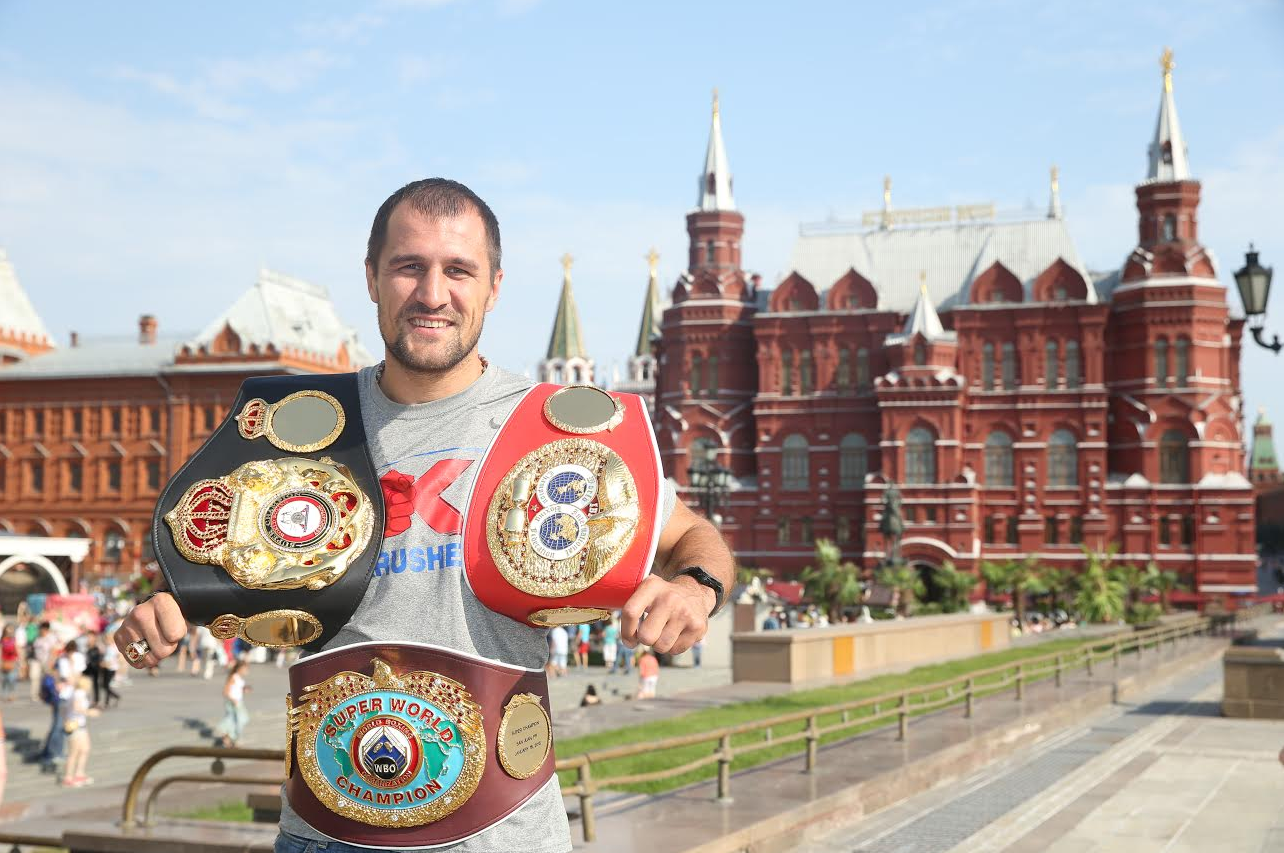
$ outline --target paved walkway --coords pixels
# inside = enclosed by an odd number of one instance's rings
[[[881,777],[894,776],[909,764],[937,755],[973,737],[993,731],[1019,731],[1022,737],[1039,735],[1037,724],[1019,725],[1033,714],[1065,707],[1070,700],[1106,689],[1118,677],[1153,672],[1157,660],[1187,659],[1194,653],[1210,656],[1225,645],[1225,640],[1201,638],[1185,641],[1175,650],[1167,645],[1158,656],[1152,650],[1139,660],[1135,655],[1126,656],[1117,671],[1107,662],[1098,665],[1093,679],[1080,671],[1058,688],[1049,680],[1028,687],[1023,701],[1015,701],[1010,693],[981,700],[972,719],[965,719],[956,707],[913,720],[907,741],[896,741],[894,725],[821,748],[816,773],[804,774],[801,755],[734,774],[731,785],[732,803],[717,804],[714,782],[697,784],[669,794],[652,797],[604,794],[597,798],[597,841],[582,842],[578,820],[571,824],[577,850],[622,853],[691,850],[703,843],[714,843],[761,821],[774,819],[794,809],[807,807]],[[828,851],[861,849],[846,841],[817,849]],[[905,853],[913,848],[887,847],[886,852]],[[945,850],[957,843],[951,839],[944,847],[924,848]],[[567,805],[577,811],[572,798]]]
[[[1280,722],[1231,719],[1220,717],[1222,667],[1219,659],[1140,703],[1113,707],[1039,745],[963,779],[910,799],[869,818],[834,829],[795,848],[793,853],[1128,853],[1284,853],[1284,773],[1277,756],[1284,743],[1284,726]],[[1274,632],[1281,636],[1284,623],[1274,618]]]

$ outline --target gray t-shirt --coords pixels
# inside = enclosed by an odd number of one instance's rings
[[[388,519],[380,554],[364,598],[349,623],[325,646],[326,650],[366,641],[405,641],[430,643],[528,668],[542,668],[548,659],[547,631],[522,625],[481,605],[462,576],[462,515],[474,477],[489,442],[532,383],[524,378],[489,365],[478,380],[459,394],[427,403],[405,406],[389,400],[377,384],[375,368],[362,369],[358,380],[363,420],[373,461],[384,491]],[[498,824],[462,842],[432,849],[452,853],[564,853],[572,848],[567,819],[556,776],[520,808]],[[283,802],[281,830],[304,838],[327,840]],[[672,485],[666,483],[660,524],[667,523],[676,498]]]

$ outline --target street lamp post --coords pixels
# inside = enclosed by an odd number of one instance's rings
[[[717,459],[718,449],[714,447],[704,448],[703,458],[695,458],[688,470],[690,487],[697,491],[700,505],[708,519],[716,525],[720,525],[722,519],[718,511],[723,504],[730,489],[732,472],[718,463]]]
[[[1254,340],[1261,346],[1271,350],[1277,354],[1284,346],[1276,334],[1269,344],[1263,338],[1264,317],[1273,273],[1273,268],[1261,266],[1258,261],[1259,254],[1251,244],[1246,255],[1246,265],[1235,273],[1235,278]]]

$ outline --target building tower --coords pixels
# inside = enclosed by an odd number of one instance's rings
[[[17,362],[48,351],[54,347],[46,328],[19,282],[5,250],[0,249],[0,366]]]
[[[686,215],[689,240],[688,267],[673,287],[671,307],[664,311],[661,327],[656,407],[658,441],[666,472],[684,486],[688,481],[688,468],[695,462],[712,457],[744,482],[755,476],[752,401],[759,385],[752,325],[754,290],[741,267],[741,243],[745,218],[737,211],[732,193],[732,178],[722,132],[718,95],[715,89],[705,163],[698,180],[697,205]],[[738,524],[730,510],[724,512],[727,528]]]
[[[1249,469],[1249,479],[1258,490],[1274,488],[1284,481],[1279,468],[1273,441],[1273,427],[1266,417],[1264,409],[1259,409],[1258,416],[1253,428],[1253,439]]]
[[[1148,506],[1148,511],[1133,510],[1120,547],[1125,552],[1161,553],[1166,548],[1180,548],[1195,555],[1195,582],[1201,591],[1222,592],[1240,590],[1229,578],[1242,577],[1244,567],[1203,558],[1212,553],[1251,554],[1253,525],[1232,514],[1231,506],[1243,505],[1243,513],[1251,512],[1251,488],[1245,477],[1239,370],[1242,321],[1230,318],[1225,288],[1217,279],[1212,258],[1199,242],[1197,215],[1201,184],[1193,178],[1174,100],[1172,50],[1165,50],[1161,60],[1162,86],[1157,124],[1148,150],[1146,179],[1137,186],[1138,244],[1126,261],[1113,292],[1107,334],[1112,346],[1106,369],[1110,408],[1107,502]]]
[[[659,337],[661,309],[658,286],[658,253],[653,247],[645,257],[649,266],[649,280],[642,310],[637,339],[633,350],[628,359],[628,375],[627,380],[614,383],[614,389],[644,396],[654,416],[655,406],[656,360],[653,352],[655,340]]]
[[[592,384],[594,380],[594,365],[585,348],[582,329],[572,290],[571,273],[573,257],[566,253],[561,260],[564,272],[562,287],[546,357],[540,364],[538,371],[540,381],[565,384]]]

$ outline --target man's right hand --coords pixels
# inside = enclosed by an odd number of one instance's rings
[[[172,654],[188,631],[188,626],[175,599],[167,592],[161,592],[133,608],[125,618],[115,634],[115,644],[127,661],[137,670],[157,666],[159,661]],[[151,650],[136,661],[130,661],[126,648],[132,643],[139,640],[145,640]]]

